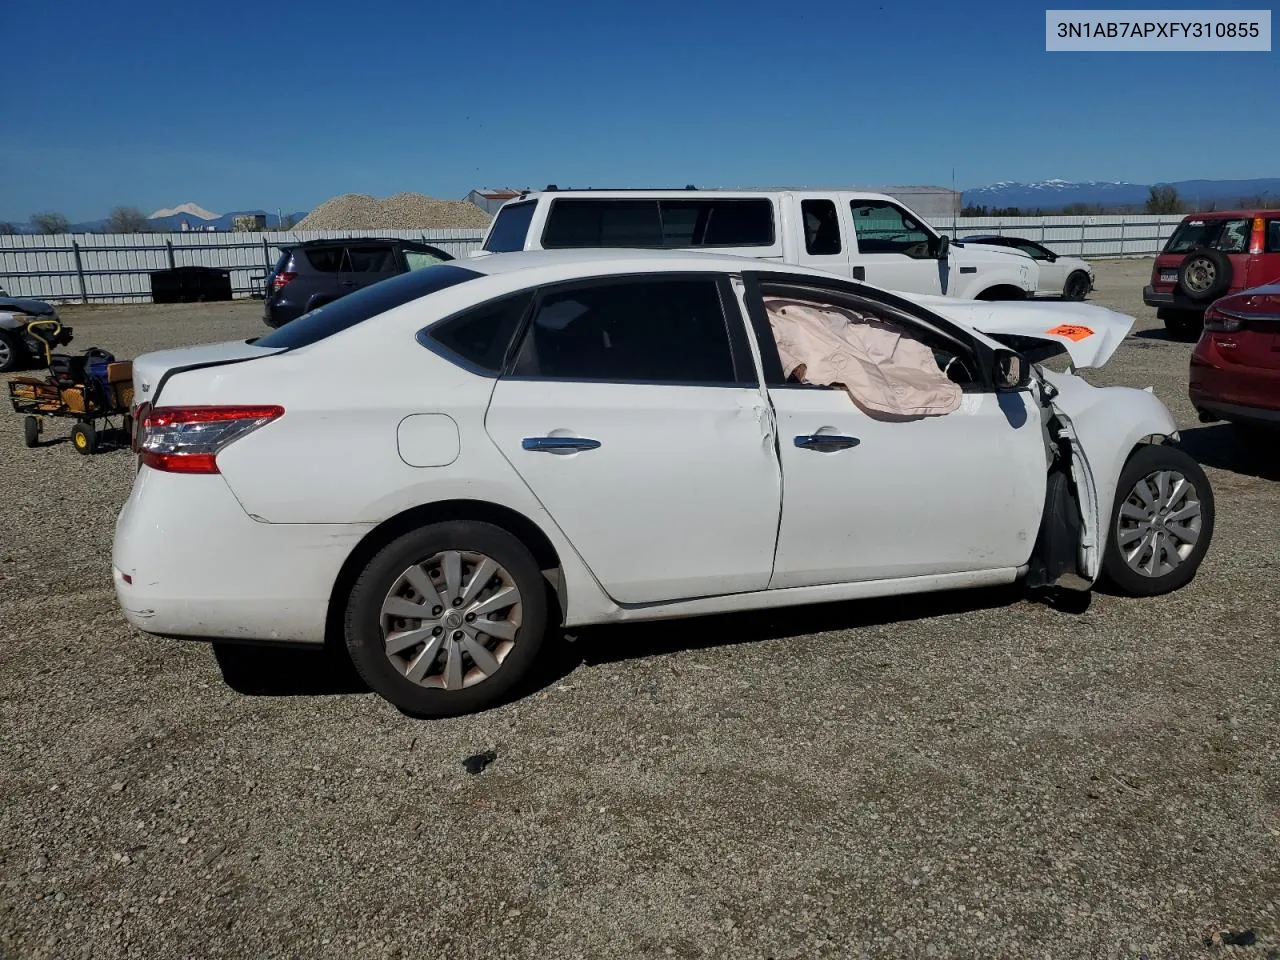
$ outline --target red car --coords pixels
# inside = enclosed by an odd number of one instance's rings
[[[1150,284],[1143,291],[1144,303],[1154,307],[1170,333],[1189,338],[1199,333],[1206,308],[1219,298],[1280,280],[1280,209],[1194,213],[1183,219],[1155,261]]]
[[[1213,303],[1204,315],[1204,330],[1191,356],[1189,396],[1202,421],[1226,420],[1242,424],[1280,427],[1280,283],[1273,283],[1228,296]]]

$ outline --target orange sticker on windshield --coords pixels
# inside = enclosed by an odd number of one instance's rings
[[[1088,327],[1077,325],[1063,324],[1046,331],[1047,334],[1058,336],[1075,341],[1079,341],[1093,335],[1094,331]]]

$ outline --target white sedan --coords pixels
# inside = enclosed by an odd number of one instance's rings
[[[1093,289],[1095,280],[1091,265],[1082,258],[1059,255],[1042,244],[1022,238],[996,235],[967,236],[961,241],[965,246],[974,245],[999,248],[1005,250],[1016,250],[1037,261],[1039,269],[1036,297],[1055,297],[1075,301],[1084,300]]]
[[[676,617],[1014,582],[1085,589],[1102,576],[1123,592],[1156,595],[1192,579],[1212,536],[1214,499],[1202,469],[1180,448],[1171,414],[1148,390],[1096,387],[1038,362],[1065,353],[1073,366],[1099,365],[1111,355],[1134,321],[1095,305],[971,302],[900,295],[803,267],[707,254],[620,251],[511,253],[433,267],[385,281],[309,313],[262,338],[146,355],[135,361],[140,469],[117,526],[113,562],[116,593],[131,623],[167,637],[315,644],[339,640],[373,690],[413,714],[440,715],[480,709],[500,698],[528,671],[551,627]],[[848,349],[820,355],[809,340],[850,334]]]

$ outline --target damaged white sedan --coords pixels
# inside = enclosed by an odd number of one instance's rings
[[[485,708],[526,675],[550,627],[665,618],[1012,582],[1086,589],[1102,576],[1128,594],[1151,595],[1181,587],[1194,576],[1212,537],[1214,499],[1203,471],[1177,444],[1173,417],[1148,390],[1091,385],[1041,364],[1061,353],[1076,367],[1105,363],[1134,321],[1095,305],[967,302],[896,294],[814,270],[757,260],[671,252],[512,253],[431,267],[366,288],[255,340],[153,354],[134,361],[140,469],[117,527],[114,555],[116,593],[130,621],[147,632],[174,637],[310,644],[339,641],[375,692],[414,714],[439,715]]]

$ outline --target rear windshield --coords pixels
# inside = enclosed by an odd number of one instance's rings
[[[674,249],[706,247],[773,246],[775,235],[772,201],[765,199],[716,198],[666,199],[587,199],[565,198],[552,201],[542,244],[545,248],[607,248],[630,247]]]
[[[1247,251],[1250,231],[1250,221],[1246,219],[1192,219],[1183,221],[1174,232],[1164,249],[1164,253],[1184,253],[1196,248],[1207,248],[1226,253],[1242,253]]]
[[[505,204],[500,210],[494,222],[482,250],[495,253],[510,252],[523,250],[530,223],[536,207],[536,200]]]
[[[403,274],[374,284],[309,312],[255,341],[261,347],[291,349],[310,345],[394,308],[480,276],[477,272],[446,263]]]

